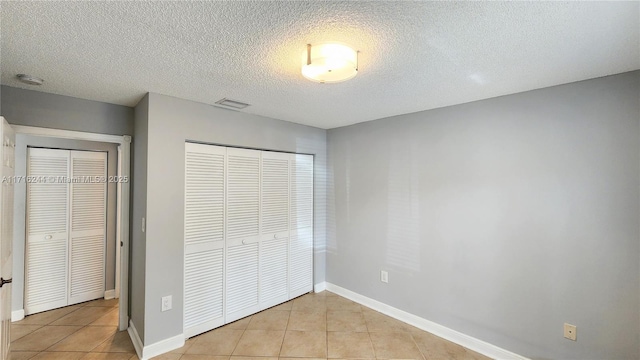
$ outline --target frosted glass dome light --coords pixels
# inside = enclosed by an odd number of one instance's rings
[[[348,80],[356,76],[358,71],[358,52],[345,45],[336,43],[324,43],[311,46],[309,43],[306,50],[303,54],[303,60],[302,73],[304,77],[315,82],[326,83],[335,83]]]

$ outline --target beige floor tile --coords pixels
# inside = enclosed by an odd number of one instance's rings
[[[9,360],[28,360],[38,354],[38,352],[24,351],[11,351],[10,355],[9,356]]]
[[[184,346],[183,346],[180,348],[172,350],[171,353],[183,354],[195,343],[196,339],[195,337],[186,340]]]
[[[74,305],[72,306],[64,307],[35,314],[26,316],[23,320],[15,323],[17,324],[36,324],[45,325],[49,324],[62,317],[80,308],[80,305]]]
[[[110,337],[95,348],[91,351],[98,352],[125,353],[135,353],[135,349],[129,335],[127,331],[117,331],[114,335]]]
[[[280,358],[276,357],[256,357],[238,356],[232,356],[231,355],[230,360],[277,360]]]
[[[42,327],[44,325],[35,325],[37,324],[31,325],[25,325],[13,323],[12,325],[11,323],[11,331],[10,329],[11,335],[11,342],[16,341],[16,340],[25,336]]]
[[[196,354],[185,354],[179,359],[182,360],[228,360],[229,356],[204,355]]]
[[[296,311],[291,311],[288,325],[286,330],[313,331],[326,331],[327,327],[326,313],[322,312]]]
[[[247,327],[248,330],[286,330],[289,319],[290,312],[286,311],[266,310],[261,312],[254,315],[250,321]]]
[[[329,332],[327,336],[328,356],[330,358],[339,358],[343,359],[352,358],[375,358],[375,356],[369,334],[365,332]]]
[[[117,307],[119,303],[119,299],[112,299],[107,300],[103,299],[98,299],[91,301],[80,304],[84,306],[95,307]]]
[[[294,299],[292,307],[292,311],[297,311],[320,312],[326,312],[326,304],[325,297],[314,297],[307,295]]]
[[[234,322],[225,325],[224,328],[233,329],[239,329],[243,330],[246,329],[252,318],[252,316],[249,316],[244,318],[237,320]]]
[[[280,357],[279,360],[328,360],[325,358],[318,358],[300,357]]]
[[[377,312],[371,311],[366,311],[362,313],[364,315],[368,331],[371,332],[408,332],[409,328],[406,324],[400,321],[383,314]]]
[[[377,359],[418,359],[422,360],[423,356],[411,337],[411,334],[404,332],[373,332],[369,333],[375,353]]]
[[[17,340],[11,344],[11,349],[17,351],[42,351],[46,349],[80,329],[80,326],[45,326]]]
[[[118,326],[119,322],[119,313],[118,308],[114,308],[93,322],[88,325],[95,326]]]
[[[263,330],[245,330],[232,355],[245,356],[278,356],[281,348],[285,331]]]
[[[363,332],[367,332],[367,328],[364,316],[361,312],[345,311],[327,311],[327,331],[346,331]]]
[[[194,339],[193,344],[186,350],[185,354],[197,354],[220,355],[231,355],[236,347],[244,331],[242,330],[219,328],[200,335]]]
[[[488,358],[480,354],[467,349],[459,345],[424,331],[411,332],[413,338],[422,354],[428,359],[454,359],[483,360]]]
[[[87,354],[83,352],[40,352],[34,357],[30,360],[77,360],[81,358]]]
[[[51,325],[87,325],[95,321],[112,310],[110,307],[82,307],[62,317],[51,323]]]
[[[324,331],[287,331],[284,340],[280,354],[281,357],[306,357],[327,358],[327,345],[326,339],[327,333]]]
[[[116,333],[116,327],[106,326],[97,326],[95,327],[85,327],[79,330],[47,349],[49,351],[86,351],[88,352],[92,350]]]
[[[80,359],[83,360],[129,360],[133,354],[130,353],[120,353],[94,352],[90,352]]]
[[[363,310],[359,304],[347,299],[340,297],[335,297],[330,297],[326,299],[326,307],[328,311],[333,310],[350,311],[359,312]]]
[[[182,354],[168,353],[167,354],[163,354],[152,358],[150,359],[157,360],[176,360],[180,359],[183,355]],[[130,359],[133,360],[138,359],[138,357],[136,355],[134,359]]]
[[[289,301],[270,308],[272,310],[291,310],[293,305],[293,301]]]

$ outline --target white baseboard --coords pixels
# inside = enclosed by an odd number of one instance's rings
[[[25,317],[25,313],[24,309],[19,309],[21,310],[12,311],[11,316],[11,321],[14,322],[22,320]]]
[[[314,287],[314,292],[317,293],[324,291],[327,289],[327,283],[325,282],[320,282],[322,283],[315,284]]]
[[[128,331],[137,354],[140,360],[146,360],[184,346],[185,342],[185,338],[183,334],[178,335],[155,343],[145,347],[132,321],[130,319]]]
[[[106,290],[104,294],[104,298],[105,300],[114,299],[115,297],[115,290],[113,289],[111,290]]]
[[[380,312],[445,339],[460,345],[464,347],[494,359],[500,359],[529,360],[524,357],[478,339],[409,313],[404,311],[338,286],[330,283],[324,283],[327,290],[341,296]]]

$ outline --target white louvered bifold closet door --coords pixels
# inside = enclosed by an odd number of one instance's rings
[[[68,236],[69,184],[65,180],[69,173],[70,159],[70,152],[66,150],[60,150],[29,148],[27,172],[28,179],[27,188],[27,219],[26,230],[27,234],[26,255],[25,294],[25,314],[27,315],[67,305],[67,285],[68,265],[67,256]]]
[[[289,236],[289,160],[292,154],[262,151],[261,189],[261,223],[260,260],[260,308],[264,309],[289,300],[288,283],[288,258]]]
[[[294,154],[291,158],[290,171],[291,194],[290,211],[290,245],[289,264],[290,268],[289,291],[290,299],[299,296],[313,290],[313,155]]]
[[[105,268],[106,224],[107,152],[71,151],[71,169],[70,202],[71,206],[69,264],[69,305],[103,297],[105,289]]]
[[[224,324],[224,232],[225,190],[225,147],[185,143],[185,227],[184,302],[184,336],[191,337]]]
[[[259,257],[260,183],[260,162],[261,152],[256,150],[227,148],[226,209],[226,314],[225,322],[230,322],[259,311]]]

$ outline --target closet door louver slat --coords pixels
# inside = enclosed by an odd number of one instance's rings
[[[289,297],[293,298],[313,290],[313,174],[313,156],[309,155],[296,154],[292,156],[291,171],[290,237],[290,270]]]
[[[264,309],[288,300],[288,274],[289,268],[288,264],[289,218],[289,165],[291,154],[262,151],[261,183],[261,233],[260,256],[260,308]]]
[[[224,205],[225,183],[225,159],[226,149],[222,147],[186,143],[185,148],[185,238],[184,293],[184,332],[186,337],[191,337],[224,324]]]
[[[27,218],[26,270],[25,279],[25,314],[27,315],[67,305],[67,283],[68,267],[67,262],[68,228],[69,184],[63,181],[54,182],[55,178],[62,179],[68,176],[70,159],[69,151],[58,150],[29,148],[27,174],[30,178],[39,181],[32,181],[27,184],[27,208],[29,212]]]
[[[106,211],[106,200],[107,154],[103,152],[71,151],[71,220],[69,285],[70,289],[69,298],[70,305],[98,298],[104,296],[105,284]]]
[[[225,321],[230,322],[259,311],[259,256],[260,184],[260,151],[244,149],[227,148],[227,160],[226,225],[227,229],[226,238],[226,316]]]

